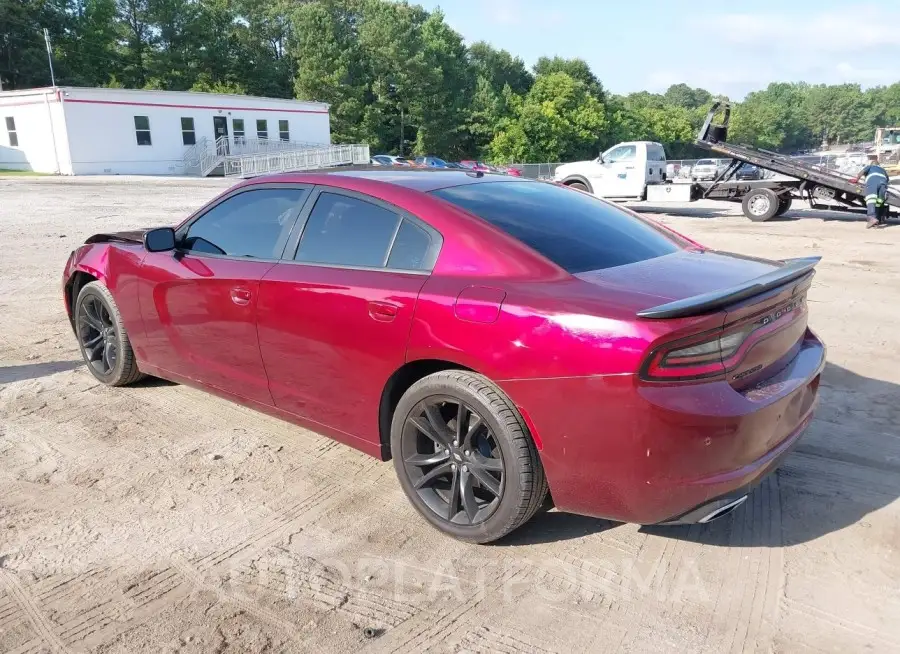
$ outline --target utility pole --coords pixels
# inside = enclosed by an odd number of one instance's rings
[[[50,39],[49,34],[47,28],[43,28],[43,32],[45,40],[51,77],[51,83],[54,88],[56,86],[55,82],[55,78],[53,69],[52,58],[52,52]]]

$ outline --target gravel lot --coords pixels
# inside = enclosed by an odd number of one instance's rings
[[[156,381],[125,389],[101,388],[83,367],[62,307],[59,277],[68,252],[97,231],[174,222],[230,184],[223,180],[0,178],[0,652],[268,652],[295,651],[437,652],[591,652],[900,651],[900,258],[900,227],[866,231],[862,222],[795,209],[779,222],[751,224],[731,204],[692,204],[676,211],[638,207],[711,247],[768,257],[824,255],[810,298],[811,322],[830,348],[817,417],[798,449],[740,510],[710,526],[644,528],[547,512],[498,546],[467,546],[442,537],[414,514],[395,480],[392,467],[305,430],[188,388]]]

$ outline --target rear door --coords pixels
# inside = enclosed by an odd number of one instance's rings
[[[297,236],[288,246],[284,260],[266,273],[260,283],[258,319],[259,342],[275,406],[366,441],[378,443],[378,414],[382,391],[391,374],[405,363],[407,343],[418,294],[432,269],[442,241],[438,232],[418,219],[367,195],[318,186],[298,222]]]
[[[258,343],[256,318],[260,280],[276,263],[281,256],[304,199],[309,196],[310,187],[252,187],[228,196],[178,229],[176,251],[147,254],[142,265],[141,312],[147,336],[147,358],[149,363],[171,373],[265,404],[272,404]]]

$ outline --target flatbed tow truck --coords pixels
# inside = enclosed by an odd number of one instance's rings
[[[795,198],[808,200],[811,209],[843,210],[856,212],[865,211],[865,187],[859,183],[852,182],[850,177],[837,172],[799,161],[787,156],[749,146],[730,144],[727,139],[731,108],[728,102],[716,102],[710,109],[694,145],[733,161],[710,183],[652,185],[647,187],[647,201],[672,200],[674,187],[683,186],[690,187],[675,195],[689,193],[690,197],[677,198],[683,200],[694,200],[703,198],[741,201],[744,214],[753,221],[766,221],[787,211]],[[736,181],[732,179],[737,171],[745,162],[776,173],[780,177],[749,181]],[[891,210],[890,216],[897,216],[900,209],[900,189],[889,187],[886,199]],[[714,122],[721,109],[723,117],[720,124]]]

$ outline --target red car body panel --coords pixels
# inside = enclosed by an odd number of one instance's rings
[[[707,502],[750,487],[771,470],[796,441],[811,418],[826,349],[806,326],[805,282],[777,289],[710,314],[663,320],[637,319],[637,311],[758,277],[776,266],[771,262],[716,253],[685,240],[678,252],[629,265],[572,275],[482,219],[427,193],[448,173],[379,173],[282,175],[242,183],[323,185],[364,193],[421,218],[444,236],[440,252],[430,275],[270,261],[258,261],[146,252],[133,235],[85,244],[71,256],[63,275],[70,315],[75,272],[101,280],[115,297],[142,371],[198,386],[321,432],[376,456],[388,455],[381,426],[382,396],[392,375],[409,362],[432,361],[473,369],[494,381],[516,403],[532,432],[556,505],[563,510],[624,521],[651,523],[669,520]],[[791,310],[774,316],[744,343],[731,380],[649,381],[640,373],[654,349],[675,339],[758,320],[770,307],[790,302]],[[497,182],[497,178],[470,176],[464,183]]]
[[[382,392],[389,377],[405,363],[406,346],[419,290],[427,278],[422,275],[321,267],[296,263],[284,263],[274,266],[265,276],[260,287],[258,314],[259,344],[276,407],[346,433],[345,442],[364,441],[368,449],[380,446],[379,409]]]

